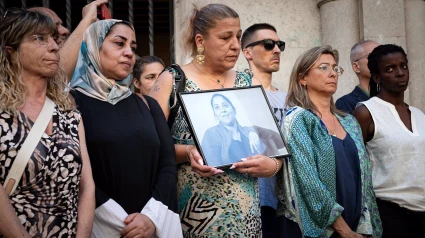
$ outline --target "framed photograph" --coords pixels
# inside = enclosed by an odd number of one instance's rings
[[[272,111],[262,86],[254,86],[249,87],[226,89],[179,93],[179,100],[190,127],[191,132],[197,147],[203,158],[206,165],[217,167],[228,167],[244,158],[258,154],[276,158],[289,156],[283,136]]]

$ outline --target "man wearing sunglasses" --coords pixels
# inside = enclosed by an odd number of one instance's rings
[[[265,23],[261,23],[252,25],[246,29],[242,36],[241,41],[243,53],[248,62],[254,78],[260,81],[266,92],[268,99],[276,117],[280,127],[283,122],[284,108],[286,97],[286,93],[282,92],[272,85],[273,78],[272,73],[279,71],[281,53],[285,48],[285,42],[281,41],[277,34],[276,28],[269,24]],[[278,203],[278,199],[274,192],[275,181],[275,177],[270,178],[259,178],[260,203],[261,207],[262,231],[264,237],[279,237],[279,226],[277,222],[276,213]]]
[[[351,114],[355,108],[358,102],[365,101],[369,99],[369,81],[371,76],[369,69],[367,65],[368,61],[368,55],[372,52],[374,48],[380,45],[374,41],[369,40],[365,40],[357,43],[352,47],[350,54],[350,59],[352,66],[352,68],[359,80],[359,83],[352,92],[338,99],[335,104],[338,109],[346,112]]]
[[[97,9],[100,5],[105,4],[109,1],[107,0],[95,0],[85,6],[82,10],[82,15],[83,17],[79,24],[69,36],[69,30],[64,27],[62,21],[55,12],[48,8],[42,7],[35,7],[27,9],[30,11],[36,11],[44,14],[50,17],[56,24],[60,38],[58,44],[60,48],[59,52],[60,56],[60,65],[66,73],[69,79],[71,79],[78,59],[78,55],[81,45],[84,31],[94,22],[97,20]]]

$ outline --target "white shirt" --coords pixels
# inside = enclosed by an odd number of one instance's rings
[[[410,106],[412,131],[407,128],[401,120],[395,106],[377,97],[373,97],[367,101],[360,103],[365,105],[371,114],[375,125],[374,135],[371,141],[367,142],[366,147],[370,157],[372,172],[373,186],[377,198],[393,202],[403,207],[413,211],[425,211],[425,115],[417,108]]]

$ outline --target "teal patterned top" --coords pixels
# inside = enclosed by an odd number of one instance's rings
[[[287,111],[284,123],[284,133],[287,140],[288,149],[292,155],[285,163],[278,183],[279,197],[284,205],[283,214],[294,221],[298,222],[305,236],[314,237],[330,237],[334,231],[331,226],[345,209],[336,202],[336,175],[335,154],[332,143],[332,139],[323,123],[318,116],[309,110],[294,106]],[[355,232],[376,237],[382,237],[382,228],[373,190],[370,164],[363,141],[362,134],[359,124],[353,116],[349,115],[343,117],[336,115],[342,126],[355,142],[357,148],[360,161],[362,192],[362,213],[359,224]]]
[[[205,178],[193,171],[189,163],[183,163],[178,168],[178,205],[184,237],[261,237],[261,230],[260,207],[257,180],[257,178],[245,175],[229,169],[225,169],[224,173]],[[175,144],[194,144],[194,141],[190,133],[188,124],[180,108],[178,112],[174,123],[171,130]],[[252,76],[241,72],[237,72],[234,87],[242,87],[251,86],[252,82]],[[191,80],[187,79],[185,87],[185,92],[202,90]],[[170,69],[175,76],[174,69]]]

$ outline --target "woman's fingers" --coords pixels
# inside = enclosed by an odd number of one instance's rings
[[[238,172],[247,174],[251,176],[258,177],[265,177],[270,176],[271,173],[272,175],[273,167],[275,170],[276,164],[276,163],[268,157],[267,156],[259,155],[255,155],[245,159],[240,162],[235,163],[229,168],[235,170]]]
[[[196,148],[197,147],[192,147],[190,151],[189,152],[189,158],[190,156],[192,170],[204,177],[208,177],[216,174],[224,172],[224,171],[221,170],[213,167],[204,165],[203,160],[198,151]]]
[[[241,173],[253,176],[253,175],[255,172],[253,168],[245,167],[241,167],[239,168],[235,168],[234,170],[240,173]]]
[[[253,165],[251,164],[256,164],[255,160],[266,156],[260,155],[256,155],[245,158],[242,158],[240,162],[237,162],[233,164],[230,168],[230,169],[234,169],[242,167],[249,167]],[[252,162],[249,162],[250,161]]]
[[[234,163],[230,168],[230,169],[234,169],[235,171],[253,176],[257,173],[257,161],[255,161],[256,159],[252,157],[247,157],[249,158],[243,158],[241,162]]]

